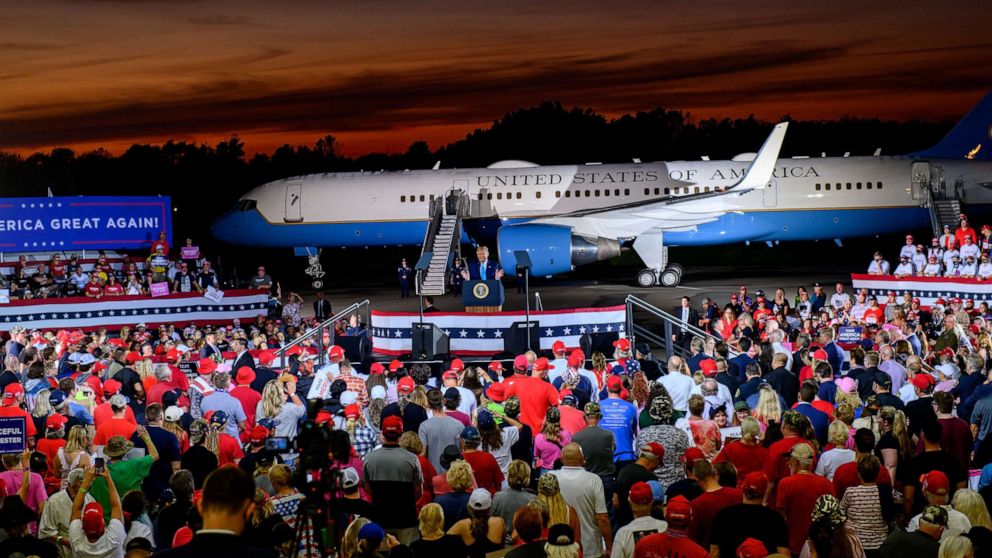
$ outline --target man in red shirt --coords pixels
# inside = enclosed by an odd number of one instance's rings
[[[112,418],[113,414],[109,401],[105,401],[94,408],[93,413],[93,423],[96,428]],[[119,393],[122,387],[121,383],[114,379],[107,379],[103,385],[103,390],[104,396],[109,398]],[[125,408],[125,418],[136,426],[137,422],[133,411],[129,405]]]
[[[795,410],[789,410],[782,413],[782,427],[783,439],[775,442],[769,448],[769,458],[765,465],[763,472],[769,481],[768,493],[764,504],[774,506],[776,499],[776,490],[779,482],[790,475],[791,471],[788,464],[790,453],[793,447],[798,444],[805,444],[811,447],[810,443],[799,435],[801,431],[805,429],[812,433],[812,427],[805,416]]]
[[[478,450],[481,443],[481,435],[478,429],[472,426],[466,426],[460,436],[463,459],[471,466],[477,486],[487,490],[493,495],[500,491],[504,479],[504,475],[495,459],[490,453]]]
[[[109,402],[112,412],[112,417],[101,425],[97,427],[93,443],[98,446],[106,445],[109,439],[114,436],[121,436],[129,440],[136,430],[137,426],[126,418],[127,401],[123,395],[117,394],[110,398]]]
[[[800,553],[806,541],[811,522],[811,513],[818,498],[826,494],[833,495],[833,486],[828,478],[814,474],[812,470],[815,454],[813,447],[805,443],[793,445],[788,462],[791,474],[780,481],[774,506],[787,518],[790,548],[795,555]]]
[[[514,376],[514,380],[505,392],[506,397],[515,396],[519,398],[521,408],[520,421],[529,426],[533,432],[539,432],[548,408],[560,405],[560,398],[558,392],[553,386],[536,375],[541,373],[536,368],[533,376]],[[517,368],[518,360],[522,357],[517,357],[513,368]]]
[[[528,369],[530,365],[525,355],[519,355],[514,358],[512,370],[510,374],[504,378],[503,383],[507,389],[511,386],[520,378],[528,376]]]
[[[535,360],[533,367],[532,375],[546,381],[548,378],[548,372],[554,368],[547,358],[542,357]]]
[[[709,548],[712,523],[717,513],[723,508],[743,503],[743,493],[736,488],[723,487],[719,484],[713,465],[705,460],[698,460],[693,465],[693,473],[703,493],[691,501],[692,515],[689,531],[689,536],[703,548]]]
[[[250,427],[255,424],[257,405],[261,400],[261,394],[250,387],[251,383],[255,380],[256,374],[250,367],[244,366],[239,368],[235,379],[237,386],[230,391],[231,396],[239,401],[246,414],[246,423]],[[248,433],[249,428],[245,428],[244,434]]]
[[[835,471],[833,482],[833,489],[834,495],[841,499],[848,488],[861,484],[861,480],[857,471],[857,462],[861,457],[872,455],[876,444],[874,433],[870,429],[862,428],[856,431],[854,435],[855,456],[853,461],[842,465]],[[886,486],[891,488],[892,483],[890,475],[886,467],[881,467],[876,483],[880,486]]]
[[[22,407],[24,399],[24,390],[21,384],[15,382],[6,386],[3,391],[2,401],[0,401],[0,417],[16,417],[21,416],[25,418],[26,422],[26,432],[28,439],[28,444],[33,448],[35,438],[37,431],[34,421],[30,414]]]
[[[676,496],[669,501],[665,511],[665,516],[668,526],[664,532],[649,535],[639,540],[635,545],[634,558],[709,558],[711,554],[688,537],[688,531],[693,512],[690,502],[683,496]]]
[[[86,297],[99,299],[104,296],[104,290],[99,280],[99,276],[95,272],[91,274],[89,282],[84,286],[84,293]]]

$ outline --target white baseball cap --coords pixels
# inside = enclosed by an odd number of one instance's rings
[[[183,410],[179,407],[174,405],[169,407],[165,410],[164,416],[166,421],[173,422],[177,422],[181,419],[183,415]]]
[[[486,510],[491,508],[492,500],[490,492],[487,489],[477,488],[471,494],[468,504],[469,508],[477,511]]]

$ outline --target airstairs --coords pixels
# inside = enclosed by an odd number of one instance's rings
[[[934,237],[939,237],[942,233],[944,225],[949,225],[953,231],[958,225],[958,218],[962,211],[962,204],[965,200],[963,183],[958,179],[949,189],[943,175],[944,168],[925,161],[915,161],[912,165],[912,194],[914,198],[920,200],[920,205],[928,208]]]
[[[433,296],[444,295],[447,288],[450,270],[455,257],[459,257],[460,243],[462,232],[462,218],[468,211],[468,196],[461,190],[453,189],[443,198],[435,198],[431,203],[431,221],[424,238],[421,257],[430,252],[431,256],[429,266],[423,273],[422,279],[418,284],[418,294]]]

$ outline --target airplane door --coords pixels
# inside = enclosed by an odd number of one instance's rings
[[[923,161],[917,161],[912,164],[911,174],[912,176],[912,186],[911,190],[912,198],[918,200],[924,198],[924,190],[931,187],[931,168],[929,162]]]
[[[773,179],[763,188],[763,205],[766,207],[777,207],[777,200],[778,186],[777,181]]]
[[[286,185],[285,206],[285,222],[303,222],[302,209],[302,183],[289,183]]]

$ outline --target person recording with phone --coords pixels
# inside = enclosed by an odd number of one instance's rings
[[[75,556],[121,556],[126,535],[121,500],[110,469],[104,466],[100,472],[96,467],[86,467],[82,484],[74,498],[69,527],[69,542]],[[86,496],[94,487],[94,483],[98,479],[107,489],[108,511],[97,501],[86,503]]]
[[[112,436],[102,450],[103,456],[110,461],[105,462],[105,468],[113,478],[118,492],[123,495],[133,490],[141,490],[143,481],[149,474],[154,463],[158,461],[159,454],[154,443],[145,427],[138,426],[136,432],[147,448],[147,455],[136,458],[125,459],[126,455],[134,449],[134,444],[122,436]],[[116,497],[112,485],[104,480],[103,476],[98,475],[88,490],[92,497],[102,506],[105,522],[111,519],[110,510],[112,506],[111,493]],[[94,462],[96,466],[102,465],[97,457]]]

